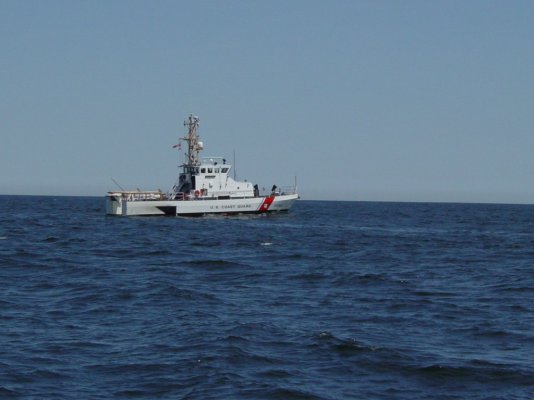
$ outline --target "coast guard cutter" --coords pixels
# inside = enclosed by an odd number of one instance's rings
[[[106,213],[112,215],[130,216],[143,215],[201,216],[208,214],[229,214],[262,213],[288,211],[292,204],[299,198],[296,187],[280,188],[274,185],[268,194],[261,195],[258,185],[245,181],[237,181],[230,176],[231,167],[223,157],[198,157],[204,146],[198,134],[199,120],[197,116],[190,115],[184,124],[188,129],[187,135],[179,139],[187,142],[186,159],[182,167],[177,180],[169,194],[159,191],[125,191],[125,190],[109,192],[106,197]]]

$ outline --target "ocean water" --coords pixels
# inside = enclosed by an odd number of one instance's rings
[[[521,205],[431,204],[299,201],[287,215],[192,218],[154,217],[123,218],[104,216],[103,198],[35,197],[0,196],[0,398],[43,399],[106,399],[111,398],[194,399],[534,399],[534,207]]]

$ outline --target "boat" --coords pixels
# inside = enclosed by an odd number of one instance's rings
[[[275,185],[266,193],[264,188],[261,194],[258,185],[248,181],[237,181],[235,177],[231,177],[232,165],[228,164],[226,159],[221,157],[200,157],[200,153],[204,149],[204,145],[199,136],[199,117],[191,114],[184,123],[187,128],[187,134],[179,140],[184,141],[187,147],[184,163],[180,166],[181,170],[175,183],[171,190],[166,193],[159,190],[152,191],[128,190],[111,191],[106,194],[106,211],[107,215],[132,216],[169,215],[174,216],[202,216],[210,214],[220,214],[224,215],[239,214],[262,214],[278,212],[287,212],[299,196],[297,192],[296,179],[294,186],[281,188]],[[178,142],[174,147],[181,147],[182,142]]]

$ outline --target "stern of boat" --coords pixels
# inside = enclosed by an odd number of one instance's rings
[[[119,193],[115,193],[109,192],[107,195],[105,200],[106,212],[107,215],[122,215],[123,213],[123,202],[122,195]]]
[[[159,191],[124,191],[120,192],[108,192],[106,199],[106,214],[111,215],[129,216],[152,215],[176,215],[176,205],[177,201],[173,201],[168,199],[167,195]]]

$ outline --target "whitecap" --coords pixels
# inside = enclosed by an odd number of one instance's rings
[[[272,242],[262,242],[261,245],[264,246],[269,246],[273,244]]]

